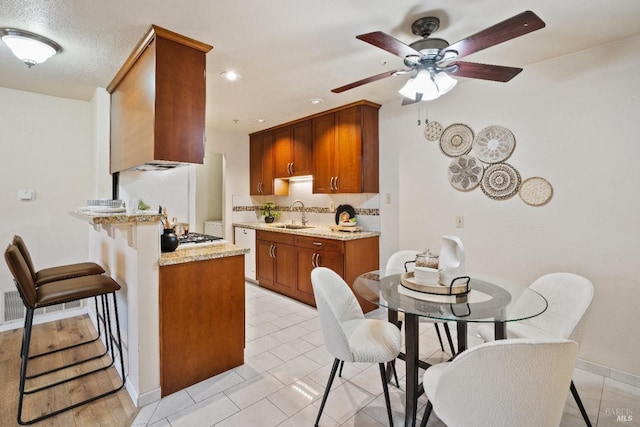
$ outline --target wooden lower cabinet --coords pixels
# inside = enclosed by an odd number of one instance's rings
[[[160,267],[160,348],[161,396],[165,396],[238,366],[244,364],[245,326],[245,306],[244,255],[239,255],[208,260],[184,263]]]
[[[357,276],[365,272],[379,269],[379,237],[374,237],[344,241],[339,240],[296,235],[258,230],[256,235],[257,257],[257,277],[260,286],[270,289],[315,307],[315,301],[310,277],[312,269],[318,266],[327,267],[338,273],[351,286]],[[368,302],[357,297],[364,312],[374,310],[378,306]]]

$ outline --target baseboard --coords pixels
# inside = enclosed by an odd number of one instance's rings
[[[142,407],[155,402],[161,400],[161,393],[160,388],[155,389],[141,395],[138,392],[128,379],[126,380],[125,387],[133,402],[136,407]]]
[[[624,383],[636,387],[640,387],[640,376],[625,372],[592,362],[579,359],[576,360],[576,368]]]

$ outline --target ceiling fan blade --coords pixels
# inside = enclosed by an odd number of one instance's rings
[[[458,52],[457,59],[501,43],[537,30],[545,27],[545,22],[540,19],[536,14],[530,11],[525,11],[457,42],[446,48],[445,51],[453,50]]]
[[[463,77],[487,80],[502,82],[507,82],[513,78],[523,70],[522,68],[503,66],[477,63],[469,62],[460,61],[453,63],[458,66],[458,70],[450,73],[455,77]]]
[[[380,31],[378,31],[356,36],[357,39],[364,41],[391,53],[403,58],[407,56],[414,55],[421,56],[420,52],[389,35]]]
[[[355,82],[336,88],[331,90],[331,92],[336,93],[340,93],[347,90],[375,81],[388,77],[392,76],[398,72],[406,70],[400,69],[395,70],[387,71],[383,73],[365,78]]]

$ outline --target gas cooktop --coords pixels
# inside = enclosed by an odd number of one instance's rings
[[[180,244],[189,244],[187,243],[195,244],[213,242],[213,241],[222,240],[222,237],[208,235],[194,232],[189,233],[178,237]]]

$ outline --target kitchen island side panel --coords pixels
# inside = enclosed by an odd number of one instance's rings
[[[218,374],[238,366],[244,363],[245,327],[245,305],[244,254],[207,260],[169,265],[160,267],[160,337],[161,393],[163,397]]]

